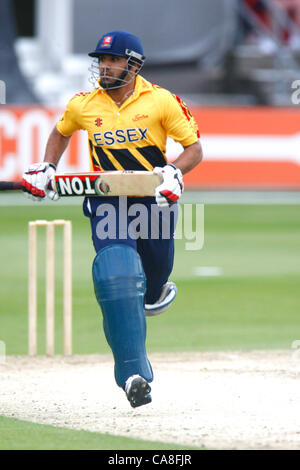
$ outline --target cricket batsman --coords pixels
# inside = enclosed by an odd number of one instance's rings
[[[54,177],[58,163],[74,132],[80,129],[87,130],[91,171],[119,170],[152,171],[161,175],[162,182],[156,189],[155,197],[127,197],[121,201],[119,197],[85,197],[83,212],[90,220],[92,238],[96,254],[92,268],[95,294],[102,312],[104,333],[114,357],[114,372],[117,385],[123,389],[132,408],[151,403],[150,384],[153,380],[153,371],[146,352],[146,317],[160,314],[168,308],[176,296],[176,285],[168,279],[173,269],[175,217],[165,218],[170,208],[174,208],[184,189],[183,175],[193,169],[202,159],[202,152],[197,125],[191,113],[181,99],[165,89],[151,83],[139,75],[145,60],[143,48],[140,39],[128,32],[119,30],[106,33],[100,38],[94,51],[88,54],[93,58],[92,73],[98,86],[91,92],[77,94],[68,103],[63,115],[49,136],[43,162],[32,165],[24,174],[22,179],[23,189],[32,199],[41,200],[47,196],[53,200],[58,200],[58,194],[48,188],[48,184]],[[149,237],[139,238],[132,235],[128,229],[131,220],[130,207],[138,203],[146,208]],[[116,237],[105,237],[100,232],[101,223],[107,215],[107,203],[115,209]],[[151,239],[151,208],[154,204],[158,210],[159,224],[167,220],[170,228],[168,237],[163,236],[160,224],[159,235]],[[167,136],[183,145],[183,151],[173,163],[169,164],[166,158],[166,146]],[[119,226],[119,220],[125,221],[125,226]]]

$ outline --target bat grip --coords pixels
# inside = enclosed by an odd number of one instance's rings
[[[1,191],[10,190],[21,190],[22,188],[22,183],[20,182],[9,182],[4,181],[0,182],[0,189]]]
[[[22,182],[20,181],[13,182],[9,181],[1,181],[0,184],[0,191],[19,190],[23,190]],[[48,190],[50,190],[55,189],[50,181],[48,184]]]

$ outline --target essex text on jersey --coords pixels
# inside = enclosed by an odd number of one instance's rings
[[[148,128],[143,129],[139,128],[130,128],[128,129],[118,129],[114,131],[109,130],[103,133],[99,132],[93,134],[94,139],[97,146],[101,146],[105,145],[110,146],[116,143],[120,144],[124,144],[130,142],[134,142],[143,140],[147,138],[147,134]]]

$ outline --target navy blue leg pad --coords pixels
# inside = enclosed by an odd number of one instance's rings
[[[113,352],[115,364],[115,378],[118,385],[123,387],[128,377],[135,374],[139,374],[149,382],[153,381],[153,372],[147,356],[145,347],[146,333],[146,320],[144,310],[144,297],[146,286],[145,275],[139,255],[133,248],[124,244],[115,244],[106,247],[99,251],[94,260],[92,268],[95,294],[102,311],[104,331],[107,340]]]

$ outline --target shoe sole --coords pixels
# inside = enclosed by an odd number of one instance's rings
[[[151,389],[150,385],[143,379],[141,378],[137,378],[132,381],[132,383],[130,389],[127,395],[128,401],[129,399],[130,404],[133,408],[141,406],[150,403],[152,400],[150,393]]]

